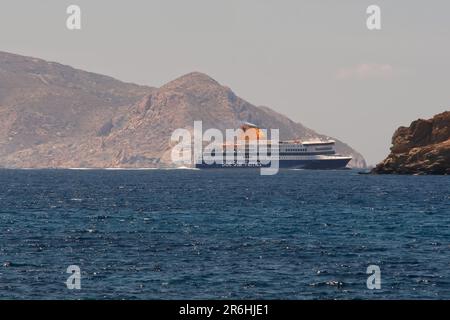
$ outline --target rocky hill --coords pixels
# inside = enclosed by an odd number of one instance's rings
[[[242,121],[252,122],[264,128],[280,128],[280,137],[306,139],[324,136],[265,107],[257,107],[236,96],[231,89],[223,86],[205,74],[195,72],[181,77],[159,88],[148,87],[125,83],[108,77],[79,70],[56,63],[0,52],[0,167],[20,168],[119,167],[152,167],[171,166],[169,139],[174,129],[181,128],[192,128],[194,120],[202,120],[204,128],[238,128]],[[352,166],[365,167],[364,157],[345,144],[337,140],[337,148],[340,153],[353,156]]]
[[[411,123],[410,127],[401,127],[393,134],[391,152],[387,158],[373,169],[373,173],[422,174],[450,174],[450,111],[446,111],[428,120],[419,119]]]
[[[112,117],[120,107],[134,103],[148,93],[152,92],[153,88],[124,83],[112,78],[75,69],[67,66],[38,59],[0,52],[0,165],[5,166],[4,157],[11,156],[17,151],[33,149],[46,144],[51,145],[65,139],[73,140],[74,144],[80,139],[89,136],[98,129],[98,124]],[[38,166],[39,160],[35,159],[34,163]],[[19,158],[17,165],[21,167]]]

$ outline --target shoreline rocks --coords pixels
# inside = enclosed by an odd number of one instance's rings
[[[420,119],[413,121],[409,127],[399,127],[392,137],[392,143],[391,152],[386,159],[376,166],[371,173],[380,174],[417,174],[415,175],[428,174],[443,175],[450,174],[450,110],[436,115],[431,119],[426,120]]]

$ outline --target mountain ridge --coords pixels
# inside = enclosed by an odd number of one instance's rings
[[[224,86],[206,74],[199,72],[192,72],[177,78],[158,88],[143,86],[122,82],[111,77],[91,73],[60,64],[39,59],[0,52],[0,129],[0,166],[13,168],[128,167],[160,167],[171,166],[169,140],[173,131],[178,128],[191,128],[195,120],[202,120],[204,129],[211,128],[223,129],[236,128],[244,121],[252,122],[264,128],[280,128],[280,138],[321,138],[326,137],[266,107],[258,107],[237,96],[229,87]],[[353,166],[358,167],[365,166],[365,160],[361,155],[337,139],[337,148],[340,153],[354,155]]]

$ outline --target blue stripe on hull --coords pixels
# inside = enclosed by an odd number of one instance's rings
[[[327,159],[323,160],[280,160],[279,164],[279,168],[302,169],[340,169],[345,167],[351,159]],[[250,165],[246,164],[238,165],[207,164],[203,162],[202,164],[197,164],[195,168],[204,169],[215,169],[219,168],[224,169],[233,168],[231,169],[244,168],[254,168],[269,167],[270,165]]]

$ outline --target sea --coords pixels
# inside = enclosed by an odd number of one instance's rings
[[[362,175],[353,170],[331,171],[284,170],[273,176],[261,176],[259,170],[178,170],[0,170],[0,299],[243,299],[450,299],[450,176]]]

